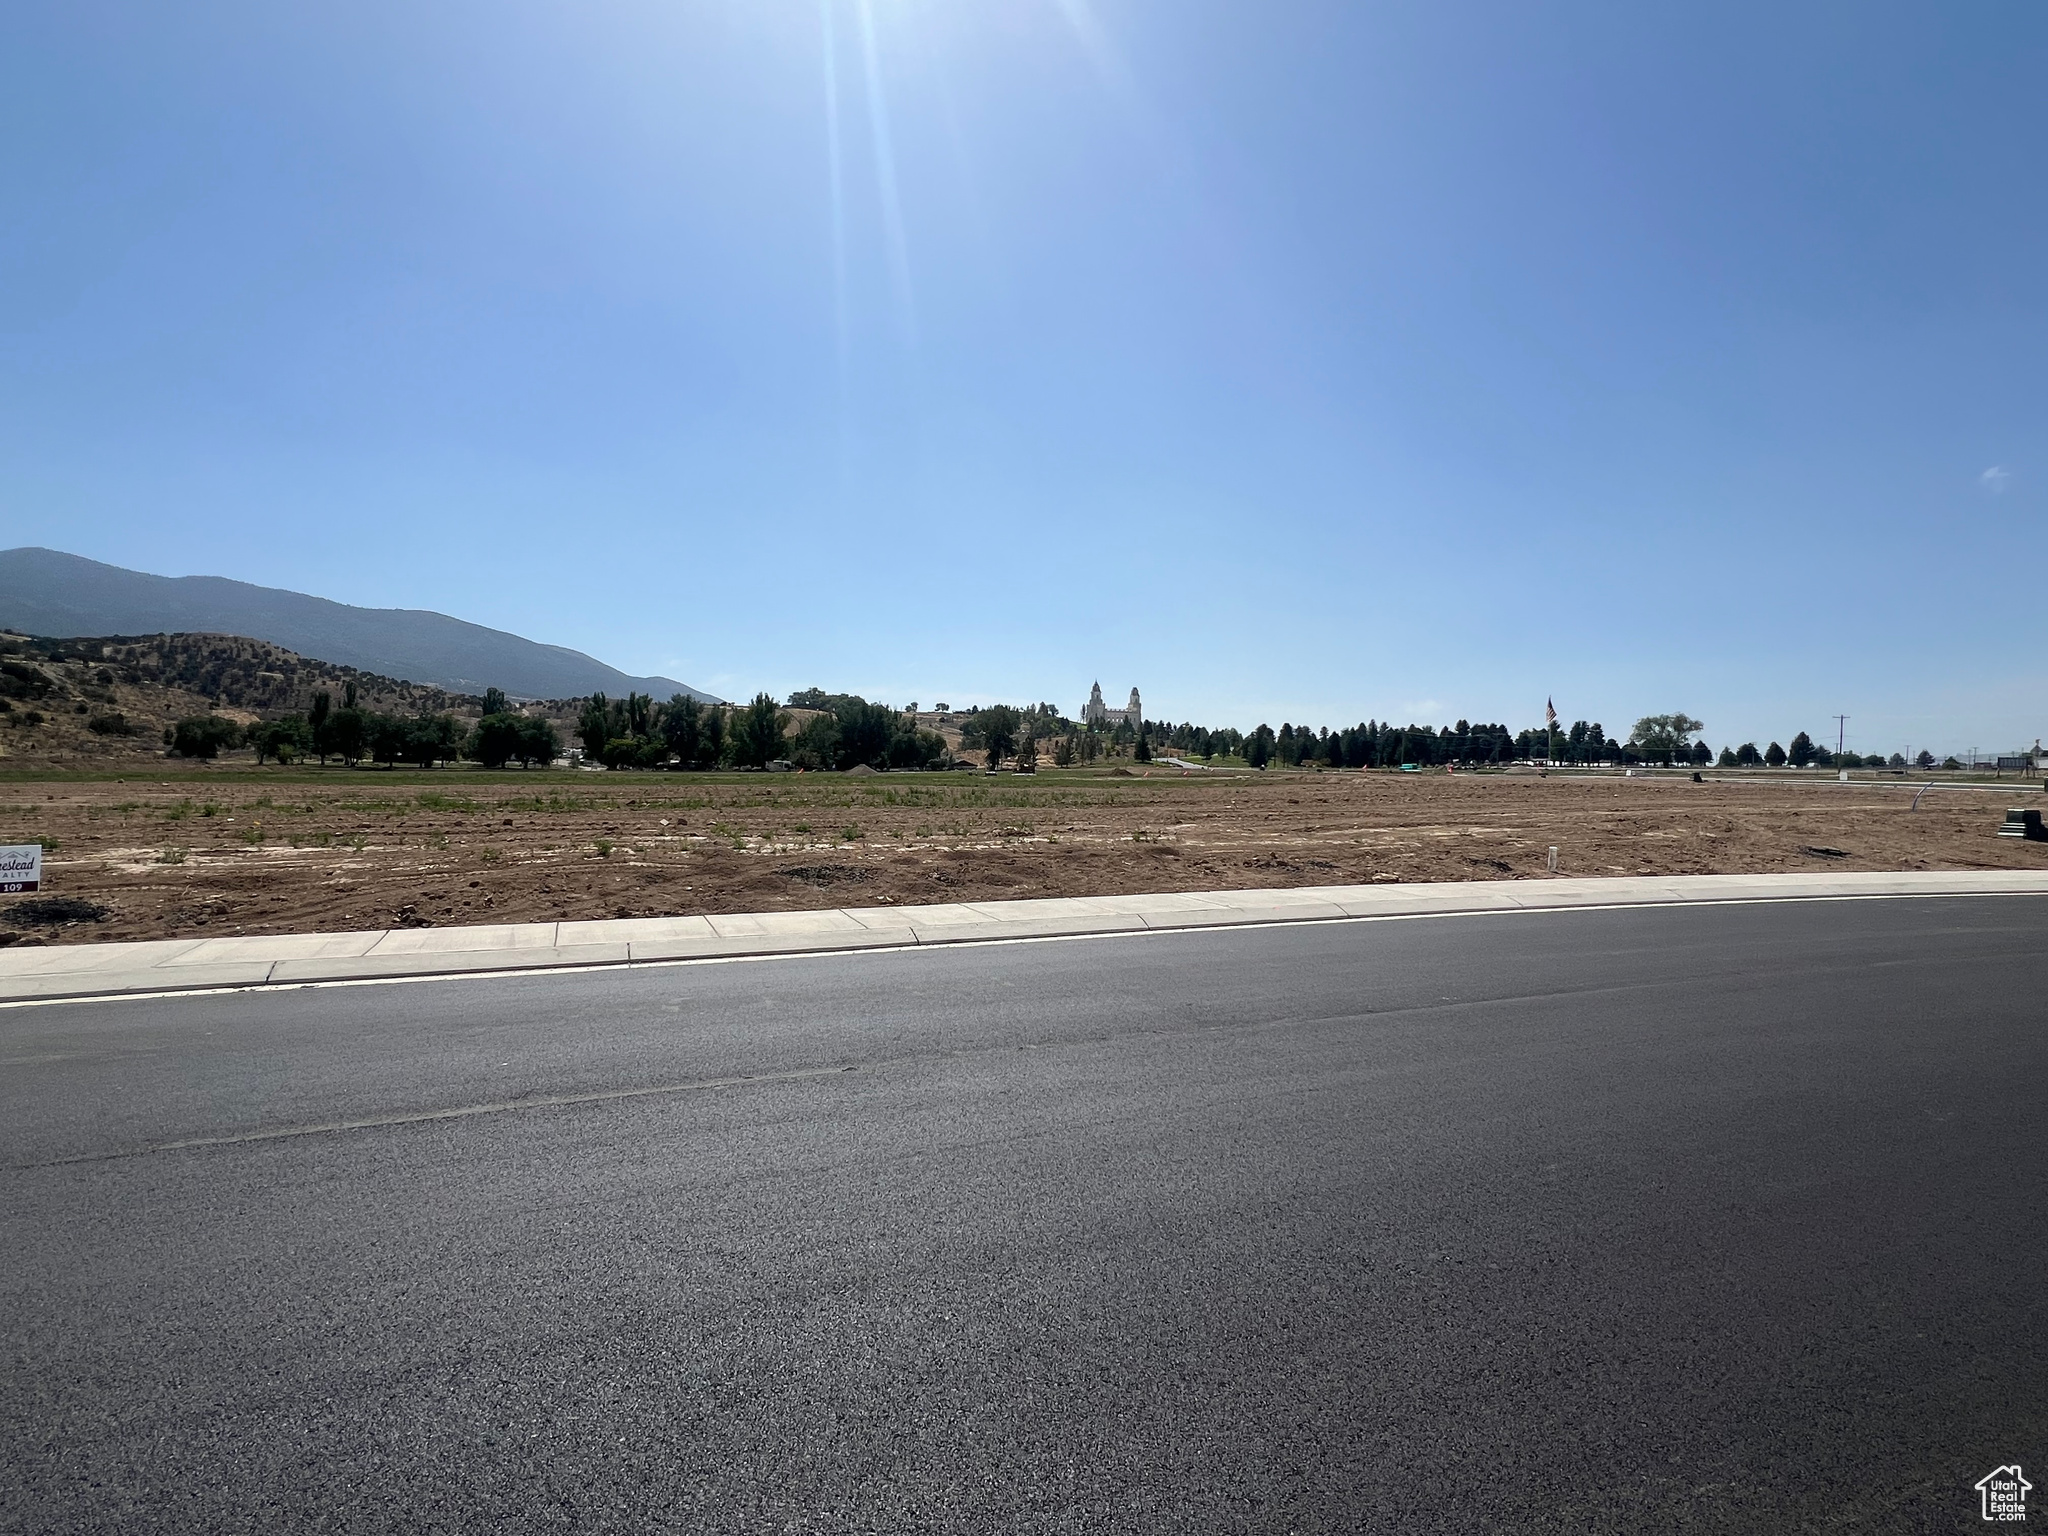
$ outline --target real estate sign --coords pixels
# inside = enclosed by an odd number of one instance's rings
[[[39,844],[13,846],[0,846],[0,895],[39,891],[41,883],[43,846]]]

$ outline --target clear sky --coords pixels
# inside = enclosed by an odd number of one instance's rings
[[[1049,699],[1075,712],[1098,677],[1114,703],[1138,683],[1153,716],[1212,723],[1539,720],[1544,700],[1620,732],[1639,714],[1686,709],[1714,744],[1847,726],[1851,748],[2008,746],[2048,731],[2048,173],[2048,8],[2022,3],[1653,6],[1161,0],[742,0],[727,3],[106,5],[72,0],[0,18],[0,544],[40,543],[148,571],[222,574],[364,604],[430,607],[734,695],[820,684],[898,703]]]

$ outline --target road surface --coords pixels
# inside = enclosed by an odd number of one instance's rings
[[[2048,1470],[2046,897],[1999,897],[1552,913],[1320,925],[0,1010],[0,1448],[0,1531],[1732,1531],[1980,1529],[1973,1482],[2004,1462]]]

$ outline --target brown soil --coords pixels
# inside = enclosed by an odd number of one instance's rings
[[[57,942],[763,910],[1151,891],[1543,876],[1550,845],[1569,875],[2048,867],[2048,845],[1996,837],[2007,797],[1936,788],[1912,811],[1912,785],[1650,778],[1280,773],[1209,777],[1077,770],[1036,775],[694,775],[452,770],[424,773],[330,769],[173,768],[162,763],[141,777],[22,776],[0,783],[0,841],[50,844],[44,894],[84,897],[110,910],[105,921],[29,929],[0,897],[0,932]],[[2012,803],[2040,802],[2038,786],[2013,787]]]

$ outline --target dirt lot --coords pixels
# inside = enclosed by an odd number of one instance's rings
[[[762,910],[1165,890],[1542,876],[1552,844],[1565,874],[2048,867],[2048,845],[1995,837],[2006,804],[2040,803],[2039,786],[2013,787],[2007,795],[1933,789],[1914,812],[1911,785],[1604,777],[1277,773],[1194,777],[1155,767],[1148,778],[1088,770],[1036,775],[690,775],[448,770],[425,773],[306,768],[164,768],[145,779],[48,774],[0,780],[0,841],[48,844],[45,895],[85,898],[108,909],[105,919],[54,926],[24,924],[20,909],[0,903],[6,942],[82,942],[179,936]]]

